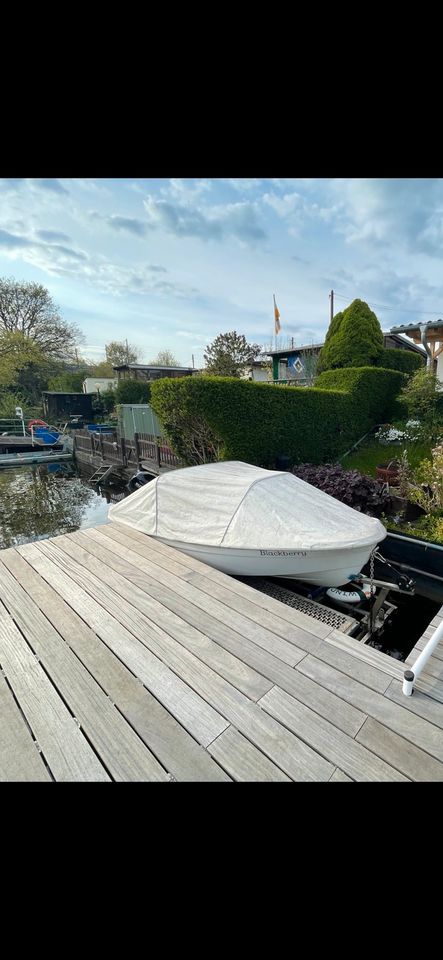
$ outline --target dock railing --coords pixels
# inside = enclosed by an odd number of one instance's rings
[[[413,692],[415,682],[420,675],[425,665],[440,641],[443,637],[443,620],[436,629],[412,666],[404,673],[403,688],[403,694],[407,696],[411,696]]]
[[[87,430],[75,430],[75,449],[97,455],[108,462],[128,466],[133,464],[135,468],[141,461],[150,461],[159,468],[164,467],[174,468],[184,466],[183,462],[172,451],[164,438],[160,438],[153,435],[135,433],[133,442],[116,434],[113,440],[107,439],[101,434],[95,434]]]

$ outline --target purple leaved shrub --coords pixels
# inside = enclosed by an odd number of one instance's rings
[[[340,464],[329,464],[317,465],[306,463],[293,466],[292,473],[296,476],[349,506],[359,511],[369,514],[378,514],[387,508],[391,498],[382,483],[356,470],[344,470]]]

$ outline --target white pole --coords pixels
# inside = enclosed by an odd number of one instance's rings
[[[411,668],[405,671],[403,685],[403,692],[405,696],[412,696],[414,684],[420,675],[426,663],[441,639],[443,639],[443,620],[434,632],[426,645]]]

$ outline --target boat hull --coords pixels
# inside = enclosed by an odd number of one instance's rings
[[[295,579],[318,586],[337,587],[347,583],[351,576],[358,574],[369,559],[372,549],[376,546],[376,542],[368,546],[315,550],[252,549],[230,548],[174,541],[160,537],[153,537],[161,542],[195,558],[200,561],[233,576],[256,577],[271,576]]]

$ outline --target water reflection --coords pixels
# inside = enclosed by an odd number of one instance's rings
[[[0,470],[0,549],[74,531],[107,521],[108,504],[104,498],[82,480],[71,463],[20,466],[15,470]]]

